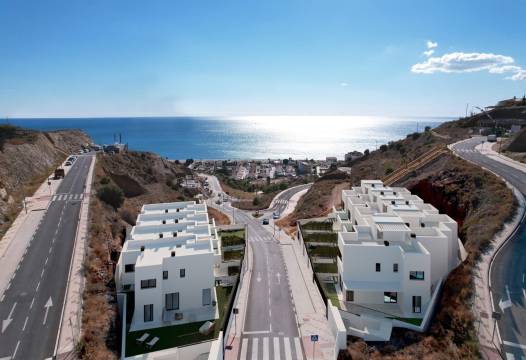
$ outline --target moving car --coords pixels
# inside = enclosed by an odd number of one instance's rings
[[[269,220],[270,219],[267,218],[263,219],[262,224],[264,225],[268,225],[269,224]]]
[[[279,219],[279,215],[280,217],[279,213],[275,212],[273,214],[273,219]]]

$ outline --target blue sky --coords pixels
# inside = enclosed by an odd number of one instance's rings
[[[467,103],[484,106],[514,95],[521,96],[526,92],[526,31],[524,24],[526,0],[494,1],[364,1],[324,0],[296,1],[276,0],[254,1],[155,0],[149,1],[117,0],[74,0],[54,1],[0,0],[0,117],[77,116],[217,115],[412,115],[437,116],[462,114]]]

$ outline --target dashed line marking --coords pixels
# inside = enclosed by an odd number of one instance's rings
[[[41,279],[43,277],[45,269],[42,269],[41,275]]]
[[[26,326],[28,321],[28,317],[26,317],[24,323],[22,330],[23,331],[25,331]]]
[[[38,291],[40,284],[40,280],[37,284],[35,291]]]
[[[30,308],[31,310],[34,304],[35,299],[33,296],[33,298],[30,305]]]
[[[20,341],[18,341],[13,354],[12,358],[14,359],[15,357],[20,344]]]

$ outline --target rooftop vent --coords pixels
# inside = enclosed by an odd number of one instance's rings
[[[175,219],[175,223],[178,223],[179,221],[179,219]]]
[[[384,195],[384,191],[381,191],[380,194],[383,195]]]
[[[374,189],[375,185],[376,184],[371,184]]]
[[[410,224],[409,223],[405,223],[406,226],[409,227],[410,227]]]
[[[175,257],[175,251],[171,251],[171,257]]]
[[[174,232],[172,233],[173,237],[177,237],[177,232]]]
[[[176,212],[179,212],[180,209],[178,208],[177,207]]]
[[[143,252],[144,252],[145,248],[144,246],[141,246],[140,251]]]
[[[162,220],[162,224],[166,224],[166,220]]]
[[[423,229],[425,227],[425,223],[422,223],[420,224]]]
[[[163,233],[159,233],[159,238],[163,238]]]
[[[392,205],[395,205],[395,201],[393,199],[391,202]]]
[[[416,234],[415,233],[411,233],[410,236],[412,238],[416,238]]]
[[[165,209],[165,213],[168,213],[168,209]]]
[[[405,203],[407,205],[409,205],[409,200],[406,200]]]
[[[384,243],[385,246],[389,246],[389,241],[385,240]]]
[[[396,192],[392,192],[394,193],[392,194],[396,196],[398,194]]]

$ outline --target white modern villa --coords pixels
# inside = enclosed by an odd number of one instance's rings
[[[134,312],[130,331],[208,320],[218,319],[216,300],[214,272],[221,260],[221,249],[214,221],[209,219],[206,205],[190,201],[170,203],[148,204],[143,206],[136,222],[123,246],[117,266],[115,277],[117,292],[134,292]]]
[[[439,214],[438,210],[404,188],[387,187],[379,180],[362,180],[360,186],[342,192],[343,210],[333,212],[334,221],[333,227],[338,233],[338,245],[341,256],[337,258],[338,279],[346,309],[354,313],[372,315],[376,312],[386,317],[401,318],[422,319],[433,302],[436,289],[448,275],[465,257],[465,251],[458,237],[457,223],[447,215]]]

